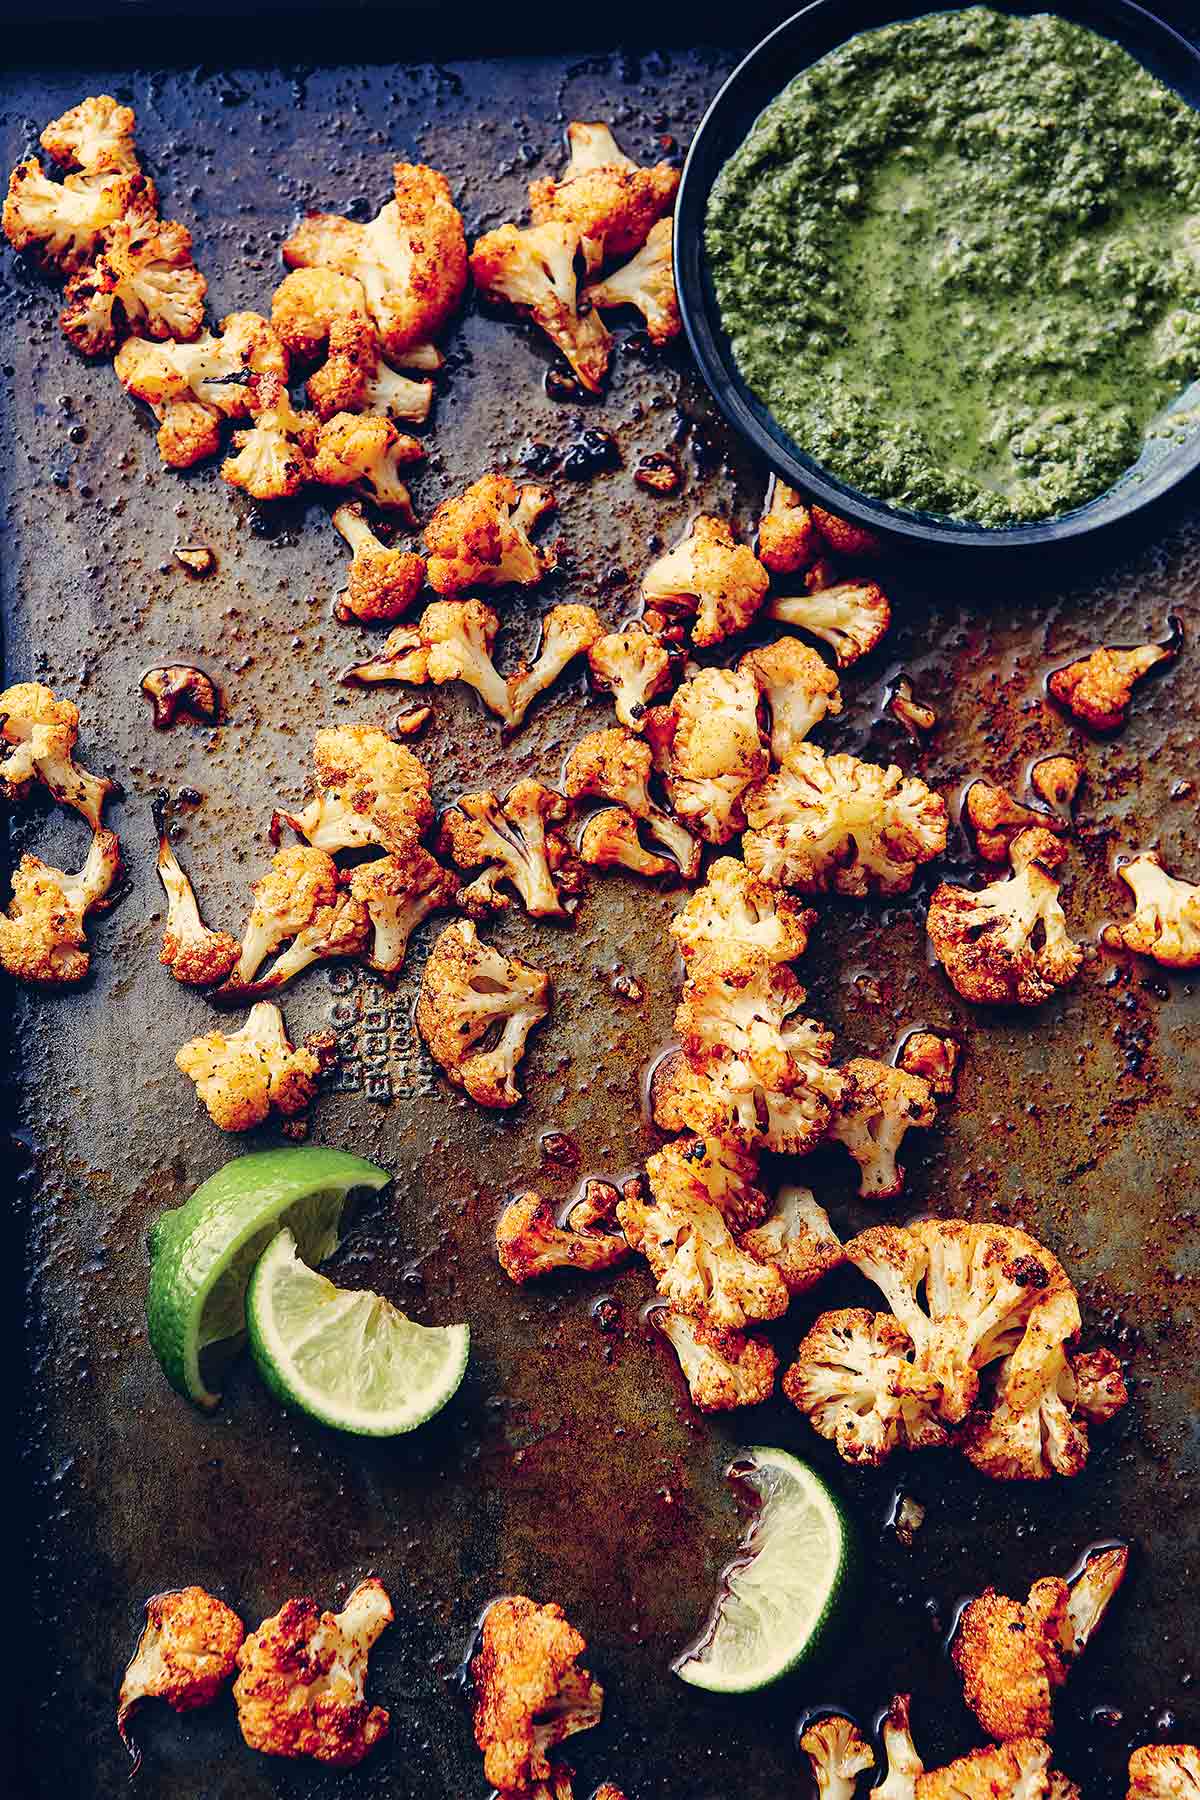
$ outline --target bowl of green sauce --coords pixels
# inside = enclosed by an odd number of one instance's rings
[[[1075,537],[1130,516],[1200,468],[1200,49],[1131,0],[1003,0],[914,16],[901,0],[818,0],[774,31],[735,71],[704,117],[685,166],[675,217],[676,280],[685,327],[700,368],[722,410],[782,476],[833,510],[904,537],[974,546],[1035,545]]]

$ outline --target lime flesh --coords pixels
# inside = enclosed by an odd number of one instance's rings
[[[340,1289],[300,1260],[292,1233],[284,1229],[274,1239],[252,1273],[245,1307],[252,1354],[266,1382],[285,1403],[338,1430],[372,1436],[398,1436],[425,1422],[448,1402],[463,1380],[469,1349],[469,1326],[426,1327],[413,1322],[378,1294]]]
[[[306,1260],[317,1264],[333,1253],[340,1240],[340,1224],[348,1196],[353,1189],[380,1189],[391,1179],[387,1170],[339,1149],[304,1146],[251,1153],[235,1158],[202,1184],[182,1206],[162,1214],[150,1232],[151,1271],[147,1304],[148,1337],[172,1386],[197,1404],[212,1408],[220,1396],[209,1384],[245,1341],[245,1291],[253,1268],[273,1237],[286,1225]]]
[[[706,1632],[671,1665],[684,1682],[713,1692],[744,1693],[766,1687],[796,1668],[813,1650],[832,1617],[849,1573],[851,1556],[847,1522],[832,1492],[806,1465],[782,1450],[759,1446],[740,1453],[730,1471],[757,1498],[755,1517],[724,1577]]]

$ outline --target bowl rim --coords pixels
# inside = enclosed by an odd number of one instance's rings
[[[1200,113],[1200,46],[1188,40],[1169,22],[1135,0],[937,0],[927,7],[911,0],[812,0],[774,27],[737,64],[705,110],[685,158],[677,196],[673,229],[674,269],[679,312],[698,370],[722,414],[766,461],[774,474],[829,509],[876,531],[930,545],[977,549],[1028,548],[1070,541],[1122,523],[1160,499],[1200,469],[1200,429],[1175,451],[1162,455],[1143,480],[1124,479],[1080,507],[1042,521],[992,527],[901,507],[848,485],[805,453],[747,387],[736,367],[722,327],[703,252],[704,223],[710,188],[733,148],[713,152],[714,137],[726,130],[730,115],[747,114],[734,143],[740,144],[761,110],[799,73],[862,31],[978,5],[1013,14],[1052,13],[1109,35]],[[1171,76],[1148,64],[1120,33],[1151,37],[1158,59],[1171,65]],[[748,108],[743,92],[749,86],[772,89]],[[804,37],[822,28],[828,40],[819,47],[805,46]],[[893,20],[863,17],[882,8],[895,13]]]

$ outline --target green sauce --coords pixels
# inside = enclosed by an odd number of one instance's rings
[[[851,486],[898,504],[993,526],[1046,518],[1094,499],[1134,465],[1165,410],[1200,374],[1200,117],[1113,42],[1048,14],[1015,19],[978,7],[861,34],[796,78],[762,115],[713,185],[705,241],[723,323],[745,381],[804,450]]]

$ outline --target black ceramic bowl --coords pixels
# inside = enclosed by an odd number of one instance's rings
[[[1200,468],[1200,431],[1191,431],[1182,444],[1153,443],[1135,469],[1104,494],[1082,507],[1035,524],[988,528],[879,501],[844,483],[807,455],[748,388],[737,368],[722,324],[704,252],[704,224],[710,189],[723,165],[744,140],[761,111],[795,75],[857,33],[932,12],[957,8],[902,0],[815,0],[765,38],[730,76],[702,119],[685,164],[676,208],[674,242],[676,283],[683,322],[700,371],[723,412],[783,478],[832,510],[871,527],[925,543],[979,548],[1048,546],[1130,518]],[[1133,0],[981,0],[1005,13],[1024,14],[1052,11],[1116,40],[1147,68],[1200,111],[1200,50]]]

